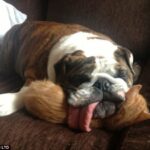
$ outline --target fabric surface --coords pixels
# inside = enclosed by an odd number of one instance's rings
[[[112,134],[108,132],[101,130],[94,130],[90,133],[86,133],[75,131],[70,130],[67,126],[62,125],[58,125],[45,122],[31,116],[23,110],[7,117],[0,118],[0,125],[1,129],[0,140],[0,144],[10,145],[12,150],[64,150],[68,149],[75,150],[88,150],[95,149],[105,150],[108,148],[111,141]]]
[[[150,120],[146,121],[145,121],[133,126],[129,128],[124,135],[124,137],[120,145],[121,145],[119,150],[150,150],[150,144],[149,140],[150,134]]]

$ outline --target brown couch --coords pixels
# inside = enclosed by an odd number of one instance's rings
[[[143,88],[142,92],[149,103],[150,97],[150,54],[149,50],[150,46],[150,8],[149,10],[150,0],[6,0],[22,11],[28,14],[30,20],[46,20],[62,22],[80,23],[96,30],[107,34],[113,38],[118,43],[130,49],[134,53],[136,61],[138,61],[142,67],[142,70],[140,78],[138,82],[142,84]],[[146,121],[122,130],[114,132],[108,131],[101,129],[95,129],[91,132],[87,133],[72,130],[64,125],[58,125],[42,121],[28,114],[25,110],[22,110],[10,116],[0,118],[0,145],[10,145],[12,150],[64,150],[62,149],[70,150],[121,150],[150,150],[150,121]],[[18,77],[5,78],[0,75],[0,93],[16,91],[21,87],[22,83]]]

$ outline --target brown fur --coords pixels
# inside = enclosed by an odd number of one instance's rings
[[[25,80],[25,84],[28,85],[31,81],[38,80],[36,79],[41,80],[47,78],[47,68],[48,56],[51,50],[51,49],[59,40],[61,38],[64,36],[81,31],[90,32],[100,36],[103,39],[111,40],[110,38],[100,33],[95,32],[92,30],[80,25],[74,24],[65,24],[52,22],[32,21],[27,22],[23,23],[24,24],[14,26],[10,31],[8,31],[4,39],[4,41],[1,48],[0,55],[0,59],[2,63],[0,63],[0,73],[4,75],[16,74],[16,73],[20,76]]]
[[[57,85],[56,85],[50,81],[36,81],[31,83],[31,85],[23,89],[21,93],[20,98],[24,100],[25,106],[28,111],[32,114],[44,120],[54,123],[66,123],[67,115],[67,106],[64,93],[61,87]],[[126,94],[126,100],[122,105],[118,112],[114,115],[106,119],[93,119],[91,123],[91,127],[96,128],[98,128],[104,126],[107,128],[112,129],[117,129],[125,127],[139,122],[145,120],[150,119],[150,114],[147,105],[146,101],[143,96],[139,93],[142,86],[140,85],[134,85]]]

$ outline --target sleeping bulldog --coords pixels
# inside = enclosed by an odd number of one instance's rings
[[[107,36],[80,25],[70,24],[63,24],[51,22],[26,22],[21,25],[14,26],[5,36],[0,52],[0,75],[6,76],[15,75],[19,75],[24,82],[23,88],[26,88],[32,82],[39,80],[50,80],[55,83],[60,85],[63,89],[67,96],[67,102],[69,105],[69,111],[72,115],[76,111],[85,112],[90,110],[94,116],[104,118],[115,113],[118,107],[125,99],[125,94],[133,84],[134,80],[137,76],[135,65],[133,63],[133,56],[130,50],[117,44]],[[0,116],[5,116],[13,113],[23,107],[23,101],[19,98],[20,90],[16,93],[6,93],[0,95]],[[108,113],[104,113],[106,111],[102,111],[102,107],[98,103],[103,100],[103,103]],[[87,120],[86,119],[83,115],[83,120]],[[78,118],[75,114],[74,117]]]

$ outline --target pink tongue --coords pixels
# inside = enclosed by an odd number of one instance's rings
[[[68,123],[69,127],[76,129],[79,128],[83,131],[89,132],[90,130],[91,132],[90,124],[93,114],[94,111],[98,103],[98,102],[90,104],[88,106],[79,108],[74,107],[70,106],[69,111],[68,119]]]
[[[78,119],[80,116],[80,108],[78,108],[70,106],[69,108],[68,119],[68,124],[70,128],[77,129],[78,127]]]

